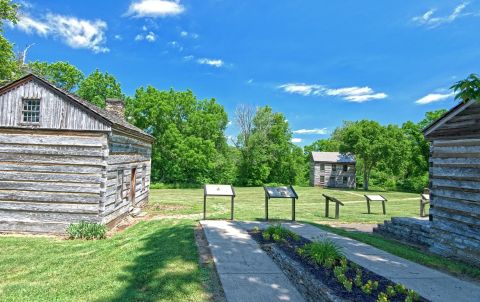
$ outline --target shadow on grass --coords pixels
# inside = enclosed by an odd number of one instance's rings
[[[197,254],[192,224],[174,222],[170,225],[163,225],[150,221],[137,226],[141,230],[135,230],[140,238],[137,243],[130,243],[142,245],[132,256],[134,258],[130,265],[123,268],[124,272],[118,280],[126,284],[119,293],[106,301],[176,301],[183,300],[194,301],[202,299],[201,272],[197,267],[198,263]],[[121,235],[120,241],[127,238]],[[122,253],[120,246],[118,253]]]

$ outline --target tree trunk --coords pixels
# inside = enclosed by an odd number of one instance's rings
[[[365,166],[364,165],[363,174],[364,172],[363,179],[363,187],[365,191],[368,191],[369,189],[369,183],[370,169],[369,169]]]

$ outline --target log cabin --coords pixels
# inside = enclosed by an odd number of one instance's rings
[[[310,185],[315,186],[341,188],[356,188],[356,163],[354,155],[343,154],[336,152],[314,152],[311,153],[310,160]]]
[[[431,145],[431,151],[429,172],[430,202],[430,235],[433,240],[430,250],[441,255],[458,258],[480,266],[480,113],[480,102],[473,100],[460,103],[446,113],[439,119],[424,129],[424,135]]]
[[[84,221],[100,223],[112,226],[148,201],[150,180],[152,136],[128,123],[124,117],[124,105],[122,100],[106,99],[106,109],[100,108],[74,95],[55,86],[39,76],[29,74],[0,88],[0,232],[64,233],[69,224]]]

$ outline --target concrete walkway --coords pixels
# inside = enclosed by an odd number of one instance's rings
[[[348,259],[380,275],[390,279],[394,282],[404,284],[406,287],[414,290],[424,297],[435,302],[450,302],[455,301],[470,302],[468,301],[476,302],[480,301],[480,286],[474,283],[462,280],[404,259],[355,240],[324,231],[316,227],[307,224],[293,223],[284,223],[283,225],[302,236],[311,240],[315,240],[327,238],[333,241],[342,248],[345,255]],[[233,222],[217,221],[210,224],[224,225],[233,228],[246,230],[257,226],[261,228],[265,227],[267,224],[263,222]]]
[[[219,276],[227,299],[230,302],[260,301],[264,302],[283,301],[290,301],[301,302],[305,301],[283,273],[269,257],[261,250],[257,244],[244,230],[247,226],[240,227],[237,223],[233,223],[219,220],[211,221],[206,220],[201,222],[212,253]]]

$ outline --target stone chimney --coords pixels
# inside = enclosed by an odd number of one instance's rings
[[[125,108],[124,101],[120,99],[108,98],[106,100],[106,109],[107,111],[120,117],[123,119],[125,118]]]

